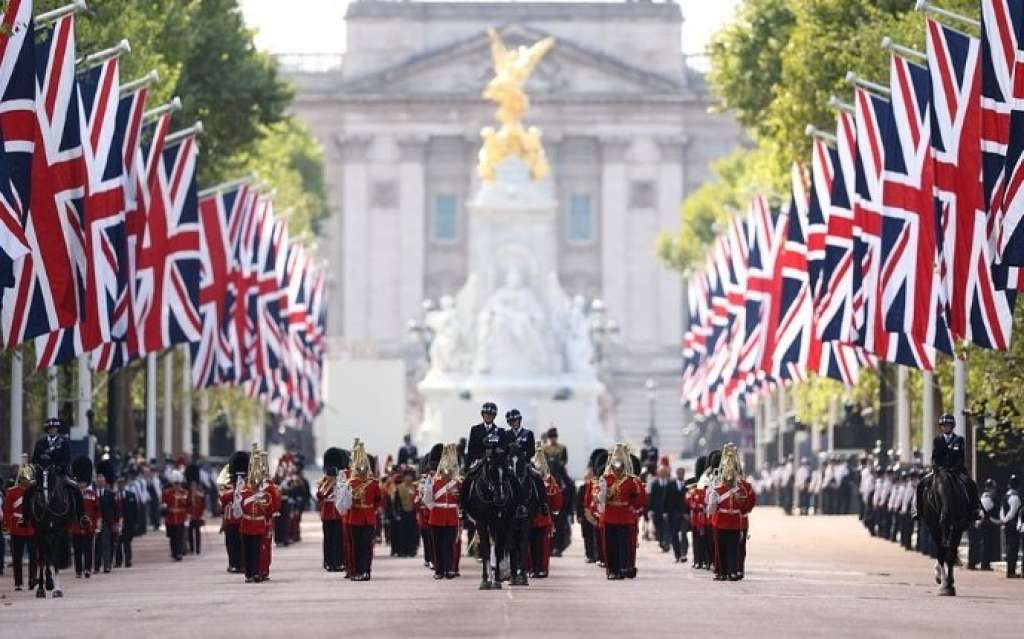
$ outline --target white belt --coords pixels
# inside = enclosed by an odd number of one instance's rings
[[[440,503],[436,503],[430,508],[443,508],[452,509],[459,508],[457,504]]]
[[[722,513],[733,514],[740,514],[741,511],[738,509],[730,509],[720,508],[719,507],[718,512]]]

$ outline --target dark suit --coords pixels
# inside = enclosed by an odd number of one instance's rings
[[[665,480],[664,487],[661,479],[656,477],[650,481],[648,507],[654,527],[656,539],[663,552],[667,552],[670,546],[667,512],[666,509],[667,493],[669,489],[669,480]]]
[[[511,429],[504,429],[504,446],[509,452],[510,458],[515,458],[516,462],[516,473],[521,474],[527,462],[532,458],[535,451],[535,440],[534,435],[531,430],[521,427],[516,432]]]
[[[677,559],[685,559],[688,551],[688,542],[687,535],[689,510],[685,502],[686,484],[675,479],[671,479],[666,487],[664,497],[664,511],[667,515],[670,540],[674,554]]]
[[[397,458],[397,464],[400,465],[412,463],[416,462],[418,459],[418,450],[416,446],[412,444],[402,447],[399,451]]]
[[[132,490],[122,490],[121,495],[122,517],[123,517],[121,529],[116,542],[115,565],[130,567],[132,563],[132,541],[141,520],[143,529],[145,525],[137,495]]]
[[[102,566],[104,572],[110,572],[113,557],[114,545],[114,528],[117,518],[117,506],[115,492],[108,488],[97,489],[98,497],[98,504],[100,515],[100,527],[95,537],[95,544],[93,573],[99,573]]]
[[[933,467],[942,467],[954,469],[964,469],[965,465],[966,443],[964,437],[954,433],[950,437],[949,443],[946,442],[945,436],[941,434],[934,439],[931,463]]]
[[[485,448],[485,438],[489,436],[496,437],[499,446],[506,443],[504,429],[500,428],[496,423],[492,423],[489,429],[482,423],[471,427],[468,444],[465,465],[468,469],[475,461],[483,457]]]

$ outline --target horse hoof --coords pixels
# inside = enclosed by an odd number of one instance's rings
[[[939,590],[938,595],[941,596],[956,596],[955,588],[949,587],[944,587]]]
[[[500,582],[501,581],[494,581],[491,587],[492,590],[502,590],[502,586]]]
[[[55,590],[53,593],[53,597],[56,598],[62,598],[64,593],[60,590]]]
[[[36,598],[44,598],[46,597],[45,592],[44,590],[37,590],[36,593]]]
[[[479,590],[490,590],[491,588],[491,583],[487,581],[482,581],[479,586]]]

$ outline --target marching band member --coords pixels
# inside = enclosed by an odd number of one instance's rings
[[[10,534],[14,577],[16,591],[21,591],[23,586],[23,556],[27,551],[29,568],[29,589],[33,588],[36,571],[36,556],[34,541],[35,530],[33,524],[26,518],[24,496],[27,489],[33,481],[33,468],[28,462],[28,456],[23,454],[15,485],[7,490],[3,504],[3,530]]]
[[[200,471],[198,465],[190,464],[186,469],[185,474],[188,485],[189,498],[188,503],[188,525],[187,532],[189,553],[197,555],[201,554],[201,529],[204,523],[205,511],[206,493],[200,482]]]
[[[563,506],[562,491],[557,481],[550,472],[545,449],[538,444],[532,463],[542,478],[545,486],[545,501],[539,513],[535,516],[531,526],[529,542],[530,550],[527,559],[531,577],[544,578],[548,577],[554,530],[554,521]]]
[[[604,543],[607,579],[614,580],[636,577],[636,569],[631,560],[636,541],[637,509],[644,508],[645,496],[643,486],[636,474],[632,472],[632,463],[626,445],[619,443],[616,447],[609,461],[607,470],[599,482],[598,502],[601,522],[604,529]]]
[[[707,456],[701,456],[696,461],[694,477],[688,482],[690,486],[686,495],[686,501],[690,511],[692,542],[694,555],[693,568],[698,569],[710,569],[710,555],[708,549],[708,540],[706,536],[707,518],[705,512],[705,489],[700,486],[699,481],[702,477],[707,465]]]
[[[458,553],[456,541],[459,536],[461,481],[459,474],[456,446],[453,442],[445,445],[437,470],[429,490],[423,495],[429,509],[429,523],[434,554],[434,579],[451,579],[459,576],[454,556]]]
[[[218,476],[217,481],[219,492],[219,503],[222,510],[222,525],[221,529],[225,537],[225,545],[228,558],[228,564],[227,573],[239,573],[243,571],[243,554],[240,527],[242,516],[242,501],[241,497],[244,486],[244,479],[248,472],[249,460],[249,453],[245,451],[236,451],[231,457]]]
[[[755,496],[749,484],[742,480],[742,470],[735,445],[730,443],[723,448],[717,481],[707,490],[707,511],[710,516],[715,537],[715,548],[716,554],[715,565],[716,571],[715,580],[723,580],[736,581],[740,579],[740,537],[744,529],[744,515],[749,513],[755,505]]]
[[[280,495],[270,482],[266,466],[265,453],[260,452],[257,445],[253,443],[253,449],[249,456],[248,473],[240,494],[241,512],[239,531],[241,535],[244,560],[245,583],[258,583],[266,580],[269,575],[269,549],[266,543],[266,539],[270,526],[270,521],[279,506]]]
[[[166,534],[169,540],[171,556],[176,561],[181,561],[184,555],[185,527],[188,517],[189,492],[184,485],[184,474],[178,470],[171,470],[168,477],[171,485],[163,490],[162,499],[162,509],[164,516]]]
[[[353,448],[352,457],[352,472],[349,481],[352,492],[352,504],[345,518],[350,543],[349,558],[349,578],[355,581],[370,581],[378,512],[382,498],[379,482],[374,477],[364,443],[357,440]]]
[[[339,472],[344,461],[342,449],[332,447],[325,451],[323,460],[325,475],[319,482],[317,486],[317,498],[324,536],[323,543],[323,567],[329,572],[339,572],[343,570],[342,545],[342,515],[338,510],[335,504],[337,492],[339,485]]]
[[[426,502],[426,495],[432,488],[433,479],[431,473],[428,469],[428,458],[421,459],[422,474],[417,482],[417,488],[414,500],[417,518],[416,522],[423,546],[424,566],[432,569],[434,564],[433,547],[429,522],[430,509]]]
[[[83,516],[80,520],[72,522],[71,527],[72,543],[76,578],[90,577],[93,565],[93,557],[96,529],[100,514],[97,494],[92,485],[94,468],[91,460],[87,457],[78,457],[72,463],[72,472],[82,495]]]

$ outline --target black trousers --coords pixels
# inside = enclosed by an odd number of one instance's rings
[[[433,549],[434,547],[430,526],[418,529],[419,530],[423,546],[424,560],[426,563],[435,564],[435,555]]]
[[[395,528],[393,533],[395,544],[395,548],[399,556],[413,557],[417,554],[419,542],[419,536],[417,532],[416,514],[414,510],[400,513],[400,515],[395,521]]]
[[[101,569],[110,572],[113,556],[113,544],[112,533],[108,525],[104,523],[103,529],[95,534],[95,550],[93,556],[93,572],[98,573]]]
[[[263,534],[251,535],[241,534],[241,540],[242,552],[244,559],[245,575],[247,579],[259,576],[261,544],[263,539]]]
[[[225,546],[228,558],[228,568],[236,571],[241,571],[243,567],[243,559],[242,542],[238,524],[224,525]]]
[[[169,542],[171,556],[176,559],[181,558],[184,554],[184,525],[178,524],[173,525],[165,524],[166,532]]]
[[[605,524],[604,529],[605,541],[606,569],[608,574],[623,574],[630,564],[630,538],[633,530],[633,526],[622,524]]]
[[[596,561],[598,559],[595,535],[595,527],[583,516],[580,520],[581,531],[584,543],[585,556],[588,560],[592,560]]]
[[[715,529],[715,543],[717,555],[716,568],[716,575],[727,576],[739,573],[739,547],[740,541],[739,536],[742,531],[737,530],[719,529]]]
[[[436,575],[446,575],[454,572],[453,557],[455,542],[455,535],[458,528],[455,526],[430,526],[432,541],[435,552],[434,571]]]
[[[27,552],[30,581],[34,579],[37,568],[37,556],[33,539],[31,536],[23,536],[11,535],[11,548],[13,567],[15,586],[23,586],[23,557]]]
[[[352,525],[350,528],[350,537],[353,545],[352,550],[352,555],[355,566],[350,567],[350,575],[369,575],[371,571],[374,539],[375,539],[375,526],[358,526]]]
[[[202,539],[201,530],[201,524],[197,521],[190,521],[188,525],[188,542],[189,552],[197,555],[201,554],[201,543]]]
[[[671,545],[675,558],[680,559],[685,559],[688,551],[688,545],[686,533],[686,520],[681,514],[669,515],[668,525]]]
[[[93,535],[73,535],[72,539],[74,566],[76,575],[80,575],[84,572],[93,572],[93,562],[94,540]]]
[[[1015,522],[1011,522],[1003,526],[1006,557],[1007,569],[1007,575],[1012,576],[1017,574],[1017,569],[1018,557],[1021,545],[1021,533],[1017,532]]]
[[[323,560],[325,568],[330,569],[340,569],[343,563],[342,559],[341,524],[340,520],[326,520],[322,522],[323,538]]]
[[[693,552],[693,564],[700,566],[707,565],[709,562],[706,551],[706,545],[704,537],[704,531],[703,527],[691,528]]]
[[[129,567],[132,565],[132,543],[134,536],[132,531],[123,530],[119,536],[116,544],[115,555],[115,565]]]

